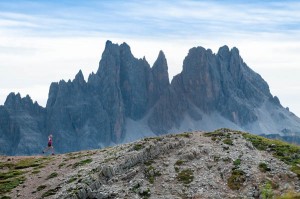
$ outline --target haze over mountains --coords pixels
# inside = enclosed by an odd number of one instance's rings
[[[12,155],[19,154],[23,155],[40,153],[46,144],[48,134],[53,134],[55,150],[60,153],[86,149],[93,149],[130,141],[143,137],[175,132],[194,130],[212,130],[217,128],[226,127],[257,133],[289,135],[300,134],[300,119],[287,109],[281,106],[279,99],[271,94],[268,85],[261,76],[249,68],[240,56],[237,48],[230,49],[226,46],[221,47],[216,55],[209,49],[198,47],[191,48],[183,62],[182,72],[174,77],[170,83],[168,75],[168,66],[164,53],[160,51],[157,59],[152,68],[145,59],[138,59],[133,56],[128,45],[124,43],[120,45],[107,41],[97,72],[90,74],[86,82],[80,70],[74,80],[56,82],[51,84],[47,104],[45,108],[33,102],[29,96],[22,98],[19,94],[11,93],[7,98],[4,106],[0,106],[0,153]]]

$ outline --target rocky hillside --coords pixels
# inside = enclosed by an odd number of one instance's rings
[[[96,73],[91,73],[86,81],[80,70],[73,80],[54,82],[50,86],[47,104],[45,108],[33,102],[29,96],[22,98],[19,94],[11,93],[5,102],[4,106],[0,106],[0,153],[7,155],[27,155],[38,154],[46,143],[48,134],[53,134],[57,152],[62,153],[99,148],[132,141],[145,137],[185,131],[200,130],[210,131],[225,127],[260,134],[277,134],[290,137],[294,142],[293,135],[300,135],[300,119],[281,105],[279,99],[271,94],[268,85],[261,76],[249,68],[242,58],[237,48],[230,49],[226,46],[221,47],[216,54],[209,49],[198,47],[191,48],[183,62],[182,72],[169,81],[167,59],[161,50],[157,59],[151,68],[145,58],[141,59],[135,58],[131,52],[129,45],[125,43],[120,45],[107,41]]]
[[[83,198],[151,198],[155,199],[164,198],[221,198],[300,198],[300,147],[283,142],[228,129],[221,129],[214,132],[198,132],[178,134],[147,138],[132,143],[120,145],[99,150],[84,151],[59,155],[39,157],[16,157],[2,156],[0,166],[0,195],[4,198],[68,198],[72,199]]]

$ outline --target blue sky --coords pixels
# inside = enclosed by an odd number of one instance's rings
[[[186,0],[164,1],[101,1],[93,0],[83,1],[73,0],[31,1],[1,0],[0,5],[2,28],[17,31],[21,29],[30,34],[58,36],[72,34],[84,36],[103,32],[118,35],[129,35],[148,38],[149,36],[153,37],[170,36],[177,38],[187,37],[196,34],[210,35],[211,34],[218,35],[222,34],[227,35],[233,31],[240,34],[259,33],[284,33],[289,32],[294,33],[299,31],[299,25],[300,21],[299,12],[300,3],[296,1],[193,1]]]
[[[82,69],[86,78],[88,74],[97,70],[106,39],[116,43],[126,42],[130,45],[133,53],[138,58],[145,56],[148,61],[152,65],[161,49],[165,52],[169,66],[170,79],[182,70],[182,62],[189,49],[195,46],[201,46],[212,49],[215,53],[220,46],[227,45],[231,48],[235,46],[239,49],[244,61],[254,70],[259,73],[269,84],[272,94],[277,95],[284,106],[289,106],[292,111],[300,116],[300,90],[299,86],[300,62],[300,1],[239,1],[235,0],[203,1],[180,0],[168,1],[130,1],[62,0],[40,1],[0,0],[0,104],[3,104],[9,92],[20,92],[23,96],[27,94],[44,106],[47,98],[50,83],[62,79],[73,79],[78,70]]]
[[[129,35],[143,37],[158,37],[163,36],[184,37],[198,33],[203,30],[202,34],[215,35],[224,34],[234,31],[241,34],[256,33],[286,33],[287,31],[293,33],[299,31],[299,24],[300,20],[299,13],[300,4],[296,1],[205,1],[176,0],[172,1],[123,1],[119,0],[109,1],[98,1],[94,0],[82,1],[67,0],[38,1],[2,0],[0,6],[3,29],[16,30],[22,29],[32,34],[53,36],[73,34],[86,36],[88,34],[96,34],[100,32],[110,33],[116,35]]]

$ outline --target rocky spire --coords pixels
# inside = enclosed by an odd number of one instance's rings
[[[7,96],[5,103],[4,102],[4,106],[11,108],[16,108],[21,107],[21,97],[20,93],[14,94],[16,93],[12,92]]]
[[[116,72],[120,71],[119,70],[118,68],[120,64],[120,60],[118,59],[120,56],[119,46],[118,44],[114,44],[110,41],[108,40],[106,43],[105,48],[102,54],[102,57],[100,61],[99,66],[97,73],[99,75],[103,75],[111,73],[115,75],[115,73]]]
[[[227,45],[223,45],[225,46],[220,47],[217,54],[220,58],[224,60],[228,60],[230,57],[230,51]]]
[[[221,94],[220,81],[220,74],[218,70],[217,64],[216,57],[210,49],[205,49],[202,47],[198,47],[190,49],[188,54],[184,60],[183,65],[183,70],[180,75],[181,75],[183,88],[183,92],[185,92],[188,98],[195,105],[205,112],[210,112],[216,109],[216,104]]]
[[[153,67],[151,69],[152,77],[154,78],[150,81],[149,85],[149,89],[150,105],[151,106],[157,102],[157,101],[160,97],[165,91],[167,89],[168,89],[170,83],[169,82],[168,68],[167,61],[163,52],[164,51],[160,51],[158,57],[154,63]]]
[[[80,69],[79,71],[76,75],[74,81],[75,81],[81,84],[85,83],[84,77],[82,72]]]

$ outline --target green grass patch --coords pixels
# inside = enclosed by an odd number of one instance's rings
[[[229,157],[224,157],[223,156],[222,161],[227,162],[227,163],[232,161],[233,160]]]
[[[181,160],[177,160],[175,163],[176,166],[178,166],[182,165],[185,161]]]
[[[153,184],[155,179],[155,177],[160,176],[161,174],[159,171],[152,166],[148,166],[145,170],[144,172],[146,177],[151,184]]]
[[[15,166],[14,165],[13,163],[1,162],[0,163],[0,169],[5,169],[6,168],[11,169]]]
[[[23,176],[19,176],[19,177],[4,179],[6,180],[0,180],[0,195],[4,195],[4,194],[9,192],[13,189],[20,185],[21,184],[25,181],[25,177]]]
[[[233,143],[231,139],[231,133],[236,131],[234,131],[229,129],[224,128],[220,129],[219,129],[215,131],[211,132],[204,133],[204,136],[207,137],[212,137],[210,138],[214,141],[219,141],[223,139],[223,143],[227,144],[228,145],[233,145]]]
[[[226,135],[226,133],[217,131],[213,131],[215,132],[210,132],[204,133],[204,136],[207,137],[217,138],[218,137],[225,137]]]
[[[140,189],[140,184],[138,183],[134,185],[131,189],[134,193],[138,193],[139,187]]]
[[[79,162],[77,162],[74,164],[73,164],[72,168],[77,168],[77,167],[85,165],[91,163],[93,161],[90,157],[89,159],[86,159]]]
[[[113,160],[116,160],[116,157],[111,157],[104,159],[104,161],[102,162],[106,163]]]
[[[46,179],[46,180],[57,177],[58,175],[58,173],[54,172],[50,174]]]
[[[44,185],[41,185],[37,187],[37,191],[39,191],[43,190],[48,186]]]
[[[0,195],[4,194],[9,192],[20,184],[24,182],[25,181],[25,177],[21,175],[25,173],[24,171],[16,170],[11,170],[7,172],[1,172],[0,175]]]
[[[174,135],[177,137],[189,138],[193,135],[192,134],[191,132],[185,132],[183,133]]]
[[[40,166],[42,162],[41,161],[40,159],[32,158],[28,158],[24,159],[20,161],[17,163],[16,164],[14,167],[16,169],[23,169],[27,168]]]
[[[261,195],[262,199],[273,199],[274,197],[273,189],[272,186],[271,182],[268,181],[264,186],[260,188],[261,190]]]
[[[11,199],[11,197],[7,196],[2,196],[1,199]]]
[[[163,140],[162,137],[146,137],[148,138],[144,138],[143,140],[148,142],[149,141],[162,141]]]
[[[58,165],[59,169],[61,169],[64,165],[65,167],[66,163],[62,163]]]
[[[67,182],[67,183],[71,183],[77,180],[78,178],[74,176],[70,178]]]
[[[293,172],[296,174],[297,174],[297,176],[300,180],[300,167],[297,165],[292,165],[291,170]]]
[[[65,158],[64,161],[68,161],[74,159],[78,159],[84,157],[91,156],[94,154],[92,153],[87,153],[85,154],[81,152],[74,152],[76,153],[72,152],[74,153],[69,153],[65,155],[69,157],[67,158]]]
[[[229,145],[233,145],[233,141],[229,138],[225,138],[223,141],[223,143]]]
[[[80,152],[75,152],[77,153],[73,153],[65,154],[69,157],[63,160],[66,161],[67,161],[75,159],[79,159],[83,157],[86,157],[94,155],[92,154],[94,153],[90,153],[84,154]],[[62,163],[62,166],[64,166],[63,164],[65,163]]]
[[[52,160],[49,158],[34,158],[33,157],[29,158],[23,159],[15,163],[9,162],[8,163],[2,162],[0,164],[0,168],[3,169],[8,169],[8,171],[6,172],[0,172],[0,195],[2,195],[9,192],[21,184],[25,181],[25,178],[23,174],[27,172],[25,169],[29,168],[33,168],[35,169],[31,172],[36,174],[37,170],[34,170],[44,165],[47,161]]]
[[[275,157],[282,161],[291,166],[291,171],[297,174],[297,175],[300,179],[300,169],[298,165],[300,164],[300,147],[296,145],[291,144],[278,140],[274,140],[255,135],[254,135],[247,133],[242,133],[243,137],[249,141],[253,144],[253,146],[259,150],[268,150]]]
[[[141,192],[139,192],[139,195],[144,199],[148,199],[150,197],[151,193],[149,188],[147,188],[147,189]]]
[[[156,163],[152,160],[150,160],[143,163],[147,166],[153,165],[151,164]]]
[[[227,137],[229,138],[231,134],[231,132],[236,132],[233,130],[225,128],[221,128],[221,129],[216,130],[212,132],[210,132],[204,133],[204,136],[207,137]]]
[[[192,182],[194,178],[193,173],[194,172],[190,169],[185,169],[180,172],[178,174],[176,178],[179,181],[185,184],[188,184]]]
[[[295,192],[297,191],[292,190],[288,191],[287,193],[285,193],[282,195],[276,198],[279,199],[299,199],[300,197],[300,193]]]
[[[213,158],[215,162],[218,162],[220,160],[220,156],[216,155],[214,155]]]
[[[258,167],[261,172],[264,172],[271,171],[271,170],[266,163],[260,162],[262,163],[259,163]]]
[[[241,159],[235,159],[237,160],[233,161],[233,165],[236,167],[239,167],[241,163]]]
[[[33,174],[37,174],[41,172],[39,171],[41,170],[35,169],[31,172]]]
[[[58,186],[57,188],[51,189],[50,189],[44,193],[42,194],[42,198],[49,197],[47,196],[55,195],[59,189]]]
[[[144,145],[139,143],[137,144],[136,144],[133,146],[133,150],[138,151],[144,148]]]
[[[21,175],[25,172],[17,170],[10,170],[10,171],[2,173],[1,171],[0,174],[0,180],[3,180],[16,177]]]
[[[245,174],[243,171],[239,170],[233,170],[231,176],[228,178],[227,183],[230,189],[235,190],[239,190],[244,182],[245,182],[246,179]]]
[[[50,160],[49,158],[28,158],[21,160],[15,163],[8,162],[10,163],[4,162],[0,162],[0,169],[18,170],[34,167],[39,167],[43,166],[44,163]]]
[[[223,146],[223,150],[226,151],[224,150],[229,150],[229,147],[227,146]]]

